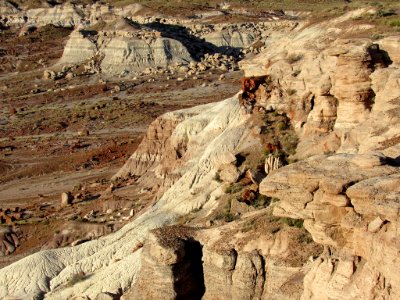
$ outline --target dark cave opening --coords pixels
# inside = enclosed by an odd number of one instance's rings
[[[194,300],[201,299],[205,292],[204,276],[202,258],[203,254],[202,250],[202,246],[199,242],[192,239],[188,239],[190,240],[185,240],[185,257],[182,262],[178,264],[173,267],[173,272],[175,280],[174,285],[174,290],[176,293],[176,300],[184,300],[189,299]]]

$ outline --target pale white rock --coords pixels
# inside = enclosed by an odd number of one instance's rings
[[[373,233],[377,232],[381,227],[384,221],[379,217],[376,218],[368,224],[368,231],[372,232]]]
[[[97,48],[95,44],[89,39],[84,37],[80,30],[74,30],[71,34],[69,39],[64,49],[63,55],[59,61],[59,64],[76,64],[81,63],[91,58],[96,54]]]
[[[192,59],[188,51],[179,41],[167,38],[157,38],[148,43],[144,40],[121,37],[115,37],[106,45],[102,53],[104,53],[104,57],[101,63],[101,67],[104,72],[115,74],[127,69],[131,71],[138,71],[148,67],[154,67],[156,66],[165,68],[174,63],[189,63]]]

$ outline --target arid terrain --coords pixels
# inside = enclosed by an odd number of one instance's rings
[[[400,292],[398,230],[400,167],[400,7],[397,1],[275,1],[187,2],[177,1],[50,2],[5,0],[0,2],[0,299],[398,299]]]

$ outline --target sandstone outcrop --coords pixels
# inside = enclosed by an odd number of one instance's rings
[[[395,270],[399,265],[396,242],[397,220],[399,205],[399,161],[376,154],[363,155],[351,154],[338,154],[330,157],[322,156],[316,157],[284,167],[280,171],[271,174],[260,184],[260,192],[280,199],[274,210],[274,215],[305,220],[304,225],[316,242],[325,246],[327,250],[315,263],[305,279],[303,299],[342,299],[373,298],[378,295],[395,300],[399,295],[400,280]]]
[[[176,299],[189,297],[193,299],[267,299],[273,295],[283,299],[294,299],[300,296],[301,289],[299,283],[309,268],[308,257],[320,254],[321,248],[313,243],[307,241],[304,229],[292,228],[269,222],[262,223],[264,211],[250,216],[238,224],[231,223],[224,226],[212,229],[198,229],[175,226],[154,230],[146,241],[141,254],[142,260],[142,267],[139,273],[139,279],[131,290],[123,298],[137,297],[141,299]],[[244,223],[254,224],[254,228],[250,229],[245,239],[241,230]],[[296,243],[302,246],[302,255],[297,253]],[[147,279],[150,275],[154,280],[154,285],[149,285]],[[258,234],[256,230],[262,230],[264,234]],[[256,226],[265,226],[260,229]]]
[[[390,145],[381,142],[381,147],[379,140],[390,140],[398,136],[397,125],[388,131],[386,125],[391,115],[393,103],[398,96],[398,66],[392,63],[389,52],[393,54],[396,61],[396,56],[393,52],[395,38],[389,38],[381,43],[374,44],[368,39],[341,39],[342,30],[332,31],[328,40],[323,29],[327,24],[324,23],[302,29],[300,25],[289,37],[283,37],[279,34],[271,35],[266,46],[271,50],[240,63],[247,77],[258,76],[268,76],[272,79],[268,84],[262,85],[255,94],[257,105],[262,105],[267,109],[285,113],[291,120],[300,139],[296,154],[298,158],[337,151],[353,153],[359,151],[385,150]],[[338,25],[352,15],[348,14],[337,20]],[[374,132],[383,132],[379,136]],[[387,121],[379,122],[384,117]],[[305,44],[319,46],[309,47]],[[397,118],[392,119],[397,124]]]
[[[97,49],[97,45],[93,41],[86,37],[85,37],[84,33],[79,30],[74,30],[71,34],[69,39],[64,49],[63,55],[59,61],[59,64],[65,64],[69,65],[78,64],[85,62],[92,58],[96,53]]]
[[[172,64],[181,63],[187,64],[193,60],[187,50],[179,41],[167,38],[160,37],[150,41],[146,41],[141,39],[129,39],[121,37],[116,37],[107,44],[104,49],[104,57],[101,64],[101,68],[106,72],[111,73],[119,73],[125,70],[132,71],[138,71],[148,67],[156,67],[154,66],[165,68]]]
[[[78,8],[73,5],[69,4],[64,4],[66,5],[51,7],[53,8],[43,8],[31,9],[26,11],[26,16],[29,22],[37,25],[42,26],[50,24],[57,26],[68,27],[73,27],[79,25],[84,18],[84,14]]]
[[[341,36],[352,31],[342,25],[361,11],[319,24],[295,27],[290,34],[274,33],[267,41],[267,50],[241,63],[247,77],[260,76],[268,79],[247,90],[253,103],[247,114],[239,102],[239,94],[220,102],[168,113],[153,122],[141,144],[114,178],[139,177],[136,182],[154,195],[153,202],[116,233],[72,247],[42,251],[6,267],[0,273],[0,298],[31,298],[45,295],[49,299],[65,299],[77,296],[93,298],[127,294],[123,297],[166,299],[201,296],[205,299],[370,299],[378,298],[398,299],[400,295],[398,241],[400,129],[399,122],[400,75],[396,50],[399,39],[388,37],[376,43],[366,38],[345,39]],[[225,221],[208,219],[218,207],[221,196],[230,197],[224,190],[224,183],[215,178],[219,171],[230,168],[227,181],[237,181],[236,171],[254,170],[249,167],[238,168],[238,154],[248,153],[249,149],[268,150],[266,156],[252,158],[264,168],[267,176],[257,185],[265,175],[248,174],[245,180],[254,181],[257,188],[244,190],[246,199],[258,197],[258,191],[267,197],[269,208],[259,208],[231,199],[228,205],[243,205],[248,210],[239,216],[225,212]],[[258,137],[268,126],[254,126],[255,118],[266,116],[265,112],[288,118],[300,140],[290,164],[285,166],[278,160],[279,144],[271,140],[265,146]],[[113,40],[133,49],[125,37],[116,35],[109,39],[104,35],[96,45],[107,49]],[[167,227],[182,221],[189,215],[199,222],[189,229],[181,226]],[[135,66],[134,54],[128,51],[117,59]],[[151,43],[169,44],[169,38],[157,37]],[[154,279],[154,287],[147,283],[150,276]],[[289,126],[285,121],[280,127]]]

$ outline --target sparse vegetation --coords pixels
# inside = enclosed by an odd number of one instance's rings
[[[295,94],[296,94],[297,91],[294,89],[287,89],[286,92],[289,96],[291,96]]]
[[[303,59],[303,55],[299,54],[292,54],[287,57],[287,61],[289,64],[293,64]]]
[[[308,232],[304,232],[303,234],[299,236],[299,242],[305,244],[309,244],[313,242],[312,236]]]
[[[256,227],[256,221],[255,219],[251,219],[251,220],[245,222],[243,226],[241,231],[243,232],[247,232],[255,229]]]
[[[256,198],[251,204],[253,207],[260,208],[268,207],[271,203],[272,198],[266,196],[261,194],[258,194]]]
[[[221,180],[219,172],[216,172],[213,178],[213,180],[218,181],[216,182],[221,183],[222,182],[222,178]]]
[[[67,284],[67,286],[71,287],[78,283],[79,282],[83,281],[86,277],[84,273],[85,272],[81,272],[74,274],[69,280]]]
[[[235,183],[237,184],[230,184],[227,188],[226,186],[225,193],[228,194],[234,194],[242,190],[243,188],[243,186],[242,185]]]
[[[287,225],[291,227],[303,228],[303,223],[304,221],[300,219],[295,219],[284,217],[283,217],[279,219],[279,223],[280,222]]]

